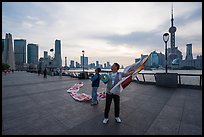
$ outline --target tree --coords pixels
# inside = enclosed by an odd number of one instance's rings
[[[2,71],[9,69],[10,67],[8,64],[2,63]]]

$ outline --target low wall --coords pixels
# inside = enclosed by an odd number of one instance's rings
[[[178,73],[156,73],[155,77],[156,81],[156,86],[161,86],[166,87],[177,88],[178,84],[178,76],[177,78]]]

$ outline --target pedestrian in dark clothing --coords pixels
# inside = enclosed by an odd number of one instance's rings
[[[100,74],[98,73],[102,70],[100,68],[96,68],[95,70],[96,74],[91,78],[92,84],[92,101],[91,105],[97,105],[98,104],[97,95],[97,90],[99,86],[100,82]]]
[[[44,78],[47,78],[47,69],[45,67],[44,72]]]
[[[41,70],[39,68],[38,73],[38,77],[40,74]]]

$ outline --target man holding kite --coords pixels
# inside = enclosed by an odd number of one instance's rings
[[[109,122],[108,115],[109,113],[112,100],[113,98],[114,102],[114,105],[115,119],[117,123],[121,123],[121,119],[119,118],[120,106],[120,92],[122,92],[124,88],[128,86],[131,83],[133,75],[135,75],[141,71],[144,67],[145,63],[146,63],[149,56],[148,56],[138,61],[138,62],[126,67],[123,72],[118,72],[118,71],[120,67],[118,63],[114,63],[111,68],[112,72],[110,73],[109,73],[107,85],[106,92],[106,101],[104,115],[103,123],[105,124]]]

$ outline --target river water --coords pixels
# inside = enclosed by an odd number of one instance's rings
[[[181,84],[194,85],[199,85],[200,83],[200,76],[185,76],[181,75],[180,78],[181,76]],[[202,70],[169,70],[166,72],[171,73],[186,74],[198,74],[202,75]],[[165,70],[143,70],[139,73],[165,73]],[[146,81],[155,82],[155,78],[154,75],[145,75],[145,79]],[[142,75],[138,75],[139,80],[143,81],[143,79]],[[178,80],[179,82],[179,78],[178,76]],[[202,81],[201,84],[202,86]]]
[[[181,76],[181,84],[194,85],[199,85],[200,83],[200,76]],[[185,74],[201,74],[202,76],[202,70],[168,70],[168,73],[172,73]],[[165,70],[141,70],[140,73],[154,73],[152,74],[159,73],[165,73]],[[145,81],[154,82],[155,82],[155,79],[154,75],[144,75],[145,79]],[[137,76],[140,81],[144,81],[142,76],[143,75],[139,74]],[[94,72],[94,69],[89,69],[91,70],[84,70],[87,72]],[[70,71],[74,71],[77,72],[75,71],[81,72],[82,70],[80,69],[78,70],[69,70],[70,73]],[[110,69],[101,69],[103,70],[110,71]],[[122,72],[123,70],[124,69],[119,69],[119,72]],[[179,77],[178,80],[179,82]],[[201,84],[202,86],[202,81]]]

